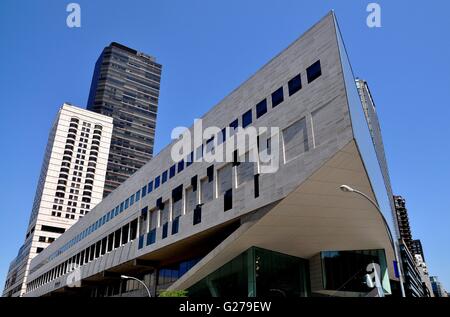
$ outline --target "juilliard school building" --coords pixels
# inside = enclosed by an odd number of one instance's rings
[[[31,261],[25,296],[147,296],[142,284],[122,276],[132,276],[144,282],[153,296],[162,291],[183,290],[191,297],[208,296],[269,296],[292,297],[317,296],[366,296],[399,294],[401,273],[397,265],[396,248],[397,233],[384,167],[380,162],[380,150],[367,113],[364,108],[334,13],[331,12],[225,98],[201,118],[203,130],[214,126],[217,132],[199,144],[192,139],[192,150],[175,159],[173,149],[181,141],[176,139]],[[245,149],[238,148],[237,135],[246,131],[256,131],[256,140]],[[231,153],[226,159],[213,161],[204,158],[223,151]],[[196,133],[194,124],[185,134],[194,138]],[[371,284],[367,278],[380,283]],[[367,196],[358,195],[353,189]]]

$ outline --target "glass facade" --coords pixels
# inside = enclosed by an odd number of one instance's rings
[[[224,296],[261,297],[306,297],[310,293],[308,261],[300,258],[256,247],[252,247],[206,277],[188,289],[188,296],[193,297],[220,297]]]
[[[322,276],[324,290],[330,290],[350,292],[368,293],[374,289],[368,287],[365,282],[365,275],[369,273],[367,270],[369,264],[374,263],[380,265],[380,280],[385,290],[390,292],[385,255],[383,250],[365,250],[361,251],[331,251],[321,252]]]

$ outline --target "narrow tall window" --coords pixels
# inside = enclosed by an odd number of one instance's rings
[[[280,87],[280,88],[276,90],[276,91],[272,93],[271,98],[272,96],[272,106],[273,108],[277,106],[284,101],[283,88],[284,87]]]
[[[308,83],[310,83],[316,79],[321,76],[322,72],[321,71],[321,64],[319,59],[318,61],[313,64],[309,67],[307,69],[307,73]]]
[[[291,96],[297,92],[302,88],[301,77],[301,76],[299,73],[298,75],[292,78],[288,83],[289,96]]]
[[[251,109],[242,115],[242,127],[245,128],[251,124],[252,122],[252,111]]]
[[[256,117],[259,118],[266,113],[267,113],[267,101],[265,98],[263,101],[259,102],[256,106]]]

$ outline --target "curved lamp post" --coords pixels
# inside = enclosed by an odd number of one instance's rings
[[[399,269],[400,288],[401,288],[402,297],[405,297],[405,293],[403,283],[402,273],[400,270],[400,263],[397,252],[397,249],[393,239],[391,231],[387,222],[381,210],[375,201],[374,201],[367,195],[362,192],[351,187],[347,185],[341,185],[340,187],[341,191],[342,191],[346,193],[355,193],[363,197],[367,200],[374,206],[381,216],[389,236],[390,241],[394,251],[395,259],[397,263],[397,269]]]
[[[141,284],[143,285],[147,292],[149,297],[152,297],[150,292],[148,288],[144,282],[134,277],[123,275],[121,275],[121,278],[124,279],[131,279],[137,281]]]

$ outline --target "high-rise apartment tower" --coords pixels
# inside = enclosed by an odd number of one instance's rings
[[[105,48],[96,63],[91,85],[87,109],[113,118],[113,130],[106,177],[104,193],[104,198],[152,158],[161,75],[161,65],[156,62],[155,58],[114,42]]]
[[[3,296],[21,296],[25,290],[25,285],[29,271],[30,261],[102,200],[106,170],[112,131],[112,119],[108,117],[69,105],[65,103],[60,109],[50,132],[35,196],[24,244],[19,250],[17,257],[11,262],[5,284]]]

